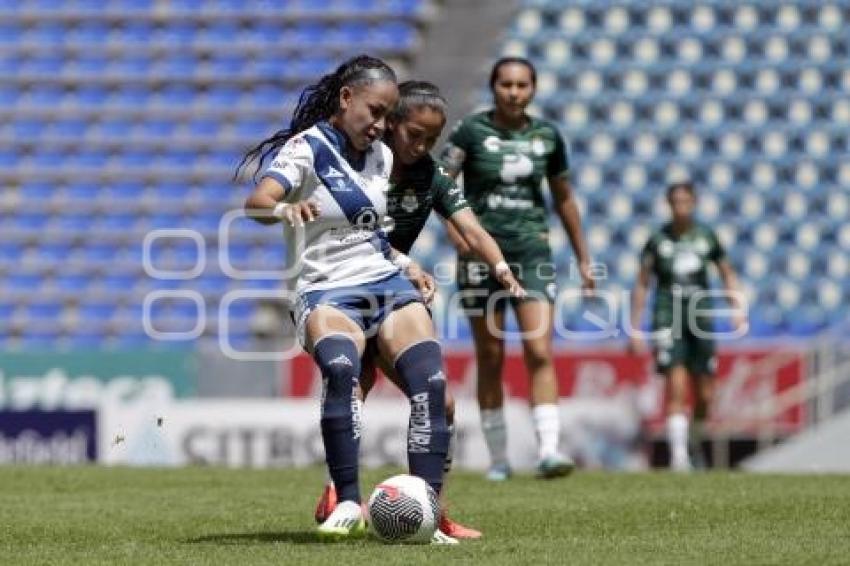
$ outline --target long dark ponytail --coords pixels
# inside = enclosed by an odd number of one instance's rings
[[[256,168],[253,175],[254,179],[267,158],[278,150],[291,138],[301,132],[308,129],[320,121],[330,118],[339,110],[339,93],[343,86],[357,86],[383,80],[397,82],[395,73],[383,60],[366,55],[359,55],[344,62],[332,73],[322,76],[318,82],[305,88],[300,97],[289,126],[276,132],[245,153],[236,170],[235,177],[239,176],[244,167],[252,162],[256,162]]]

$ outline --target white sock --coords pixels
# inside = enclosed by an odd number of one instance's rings
[[[670,457],[671,467],[687,465],[688,459],[688,417],[683,413],[676,413],[668,416],[666,423],[668,442],[670,450]]]
[[[491,460],[493,465],[502,465],[507,464],[507,435],[505,418],[503,408],[496,409],[481,409],[481,419],[482,429]]]
[[[448,448],[446,458],[444,462],[444,474],[449,473],[452,467],[453,461],[454,450],[456,442],[455,433],[455,428],[453,424],[448,426],[449,433],[450,435]]]
[[[559,407],[555,404],[540,404],[532,408],[532,417],[538,441],[539,454],[540,460],[557,455],[560,429]]]

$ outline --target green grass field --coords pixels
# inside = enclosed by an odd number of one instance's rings
[[[0,467],[0,561],[4,564],[291,564],[406,564],[451,561],[488,564],[847,564],[850,558],[850,477],[786,477],[715,473],[685,476],[660,473],[638,475],[579,473],[568,479],[545,483],[525,476],[497,486],[470,474],[453,474],[449,488],[453,516],[485,531],[485,539],[454,547],[390,546],[371,540],[330,544],[319,543],[313,536],[312,510],[324,474],[321,470],[244,471],[215,469],[154,470],[90,468],[40,468]],[[371,485],[393,471],[367,472],[362,485]]]

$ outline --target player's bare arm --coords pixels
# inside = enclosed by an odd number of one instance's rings
[[[642,353],[646,351],[646,346],[644,341],[640,334],[641,322],[645,308],[651,277],[651,267],[647,261],[643,261],[638,274],[636,283],[631,296],[630,326],[632,333],[629,339],[629,347],[632,352],[638,354]]]
[[[457,237],[462,238],[466,248],[487,263],[500,283],[515,297],[524,297],[526,293],[509,268],[497,243],[480,224],[471,209],[467,208],[457,212],[448,219],[447,229],[451,228],[453,234]]]
[[[591,275],[590,263],[591,263],[585,238],[582,231],[581,218],[576,201],[573,196],[572,188],[566,176],[560,175],[548,178],[549,185],[555,201],[555,210],[563,226],[567,233],[573,250],[579,264],[582,281],[582,289],[591,290],[595,288],[595,283]]]
[[[744,305],[741,300],[741,293],[737,275],[730,263],[726,258],[717,263],[718,271],[730,305],[733,309],[732,321],[733,326],[736,330],[744,328],[747,324]]]

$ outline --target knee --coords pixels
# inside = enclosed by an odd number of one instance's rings
[[[531,369],[544,367],[552,363],[552,353],[550,345],[544,341],[535,341],[523,344],[523,353],[526,365]]]
[[[350,401],[352,394],[355,389],[361,369],[359,355],[355,342],[350,337],[339,334],[335,334],[323,338],[316,343],[313,349],[313,357],[321,372],[323,380],[325,401],[343,400]]]
[[[476,348],[477,352],[477,360],[479,371],[479,375],[486,377],[492,377],[498,380],[504,360],[504,348],[503,344],[499,342],[482,344]]]

